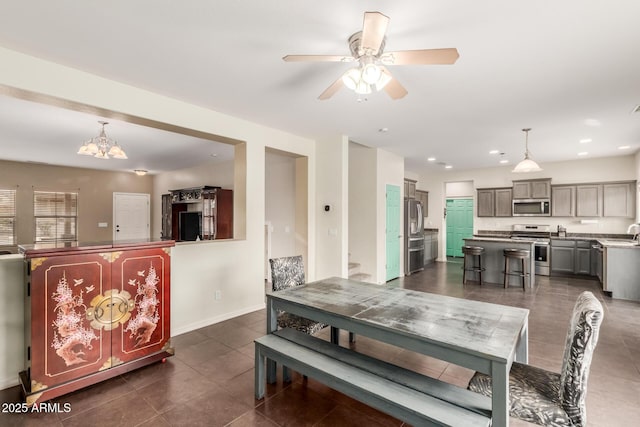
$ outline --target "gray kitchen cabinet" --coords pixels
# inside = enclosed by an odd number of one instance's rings
[[[608,217],[614,217],[635,218],[636,203],[634,187],[635,189],[635,182],[622,182],[620,183],[608,183],[602,185],[603,195],[603,216]]]
[[[495,189],[477,189],[477,217],[495,217]]]
[[[551,274],[561,274],[592,275],[592,242],[589,240],[577,240],[551,239],[551,254],[550,258],[551,264]]]
[[[423,209],[423,216],[426,217],[428,216],[428,193],[427,191],[419,190],[415,189],[415,198],[420,201]]]
[[[495,190],[495,217],[512,217],[512,188],[499,188]]]
[[[525,180],[513,181],[513,199],[534,199],[551,198],[551,179],[538,179],[536,180]]]
[[[485,189],[477,189],[477,217],[512,217],[512,188],[487,188]]]
[[[417,181],[406,178],[404,180],[404,198],[415,199],[416,197],[416,183]]]
[[[576,185],[570,185],[566,186],[551,186],[551,212],[552,216],[571,217],[575,216],[575,201]]]
[[[551,241],[551,274],[555,273],[574,274],[575,268],[575,242],[571,241],[563,242],[565,241],[559,241],[554,244],[554,240]]]
[[[438,255],[438,233],[431,231],[425,231],[424,238],[424,265],[430,264],[436,260]]]
[[[432,256],[434,261],[437,260],[438,254],[438,234],[437,232],[432,234],[431,246],[431,250]]]
[[[424,238],[424,242],[423,261],[423,265],[427,265],[431,263],[433,259],[433,257],[431,247],[431,242],[432,238],[430,233],[426,232],[425,231]]]
[[[575,264],[575,269],[574,273],[576,274],[591,275],[591,241],[576,241]]]
[[[576,216],[581,217],[597,217],[602,215],[602,184],[581,184],[576,186]]]

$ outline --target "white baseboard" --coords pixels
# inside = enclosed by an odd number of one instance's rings
[[[247,307],[237,311],[226,313],[225,314],[208,318],[183,326],[174,328],[171,329],[171,337],[176,336],[217,323],[227,320],[265,308],[267,304],[263,303],[256,306]]]
[[[16,378],[8,378],[0,379],[0,390],[2,390],[10,388],[16,386],[20,384],[16,374]]]

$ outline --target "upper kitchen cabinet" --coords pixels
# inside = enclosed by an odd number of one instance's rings
[[[608,217],[635,217],[635,208],[636,204],[634,187],[635,189],[635,182],[622,182],[620,183],[611,183],[603,184],[602,188],[603,190],[603,216]]]
[[[406,178],[404,180],[404,198],[415,199],[416,197],[416,183],[417,181]]]
[[[495,217],[495,189],[477,189],[477,217]]]
[[[477,217],[512,217],[512,188],[490,188],[488,189],[477,189]]]
[[[496,188],[495,191],[495,217],[512,217],[512,188]]]
[[[551,202],[552,216],[575,217],[611,217],[634,218],[636,209],[635,180],[625,182],[589,183],[581,184],[552,186],[552,197]]]
[[[552,216],[572,217],[575,216],[575,201],[576,185],[569,185],[565,186],[551,186],[551,204]]]
[[[513,181],[513,199],[542,199],[551,197],[551,179],[545,178],[545,179]]]
[[[418,190],[416,188],[415,193],[415,198],[419,201],[421,202],[424,217],[428,217],[428,191]]]
[[[602,212],[601,206],[602,206],[602,184],[581,184],[576,186],[576,216],[583,217],[594,217],[601,216]]]

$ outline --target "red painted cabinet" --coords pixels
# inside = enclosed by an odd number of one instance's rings
[[[173,240],[138,244],[93,245],[84,247],[52,249],[24,248],[27,293],[25,298],[26,336],[26,368],[20,376],[27,403],[31,404],[53,398],[165,358],[173,354],[170,344],[170,250]]]

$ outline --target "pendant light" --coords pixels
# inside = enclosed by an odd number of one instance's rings
[[[525,152],[524,159],[519,163],[515,167],[512,171],[514,173],[520,173],[536,172],[544,170],[534,161],[529,158],[528,142],[528,134],[531,128],[526,128],[521,130],[525,133]]]

